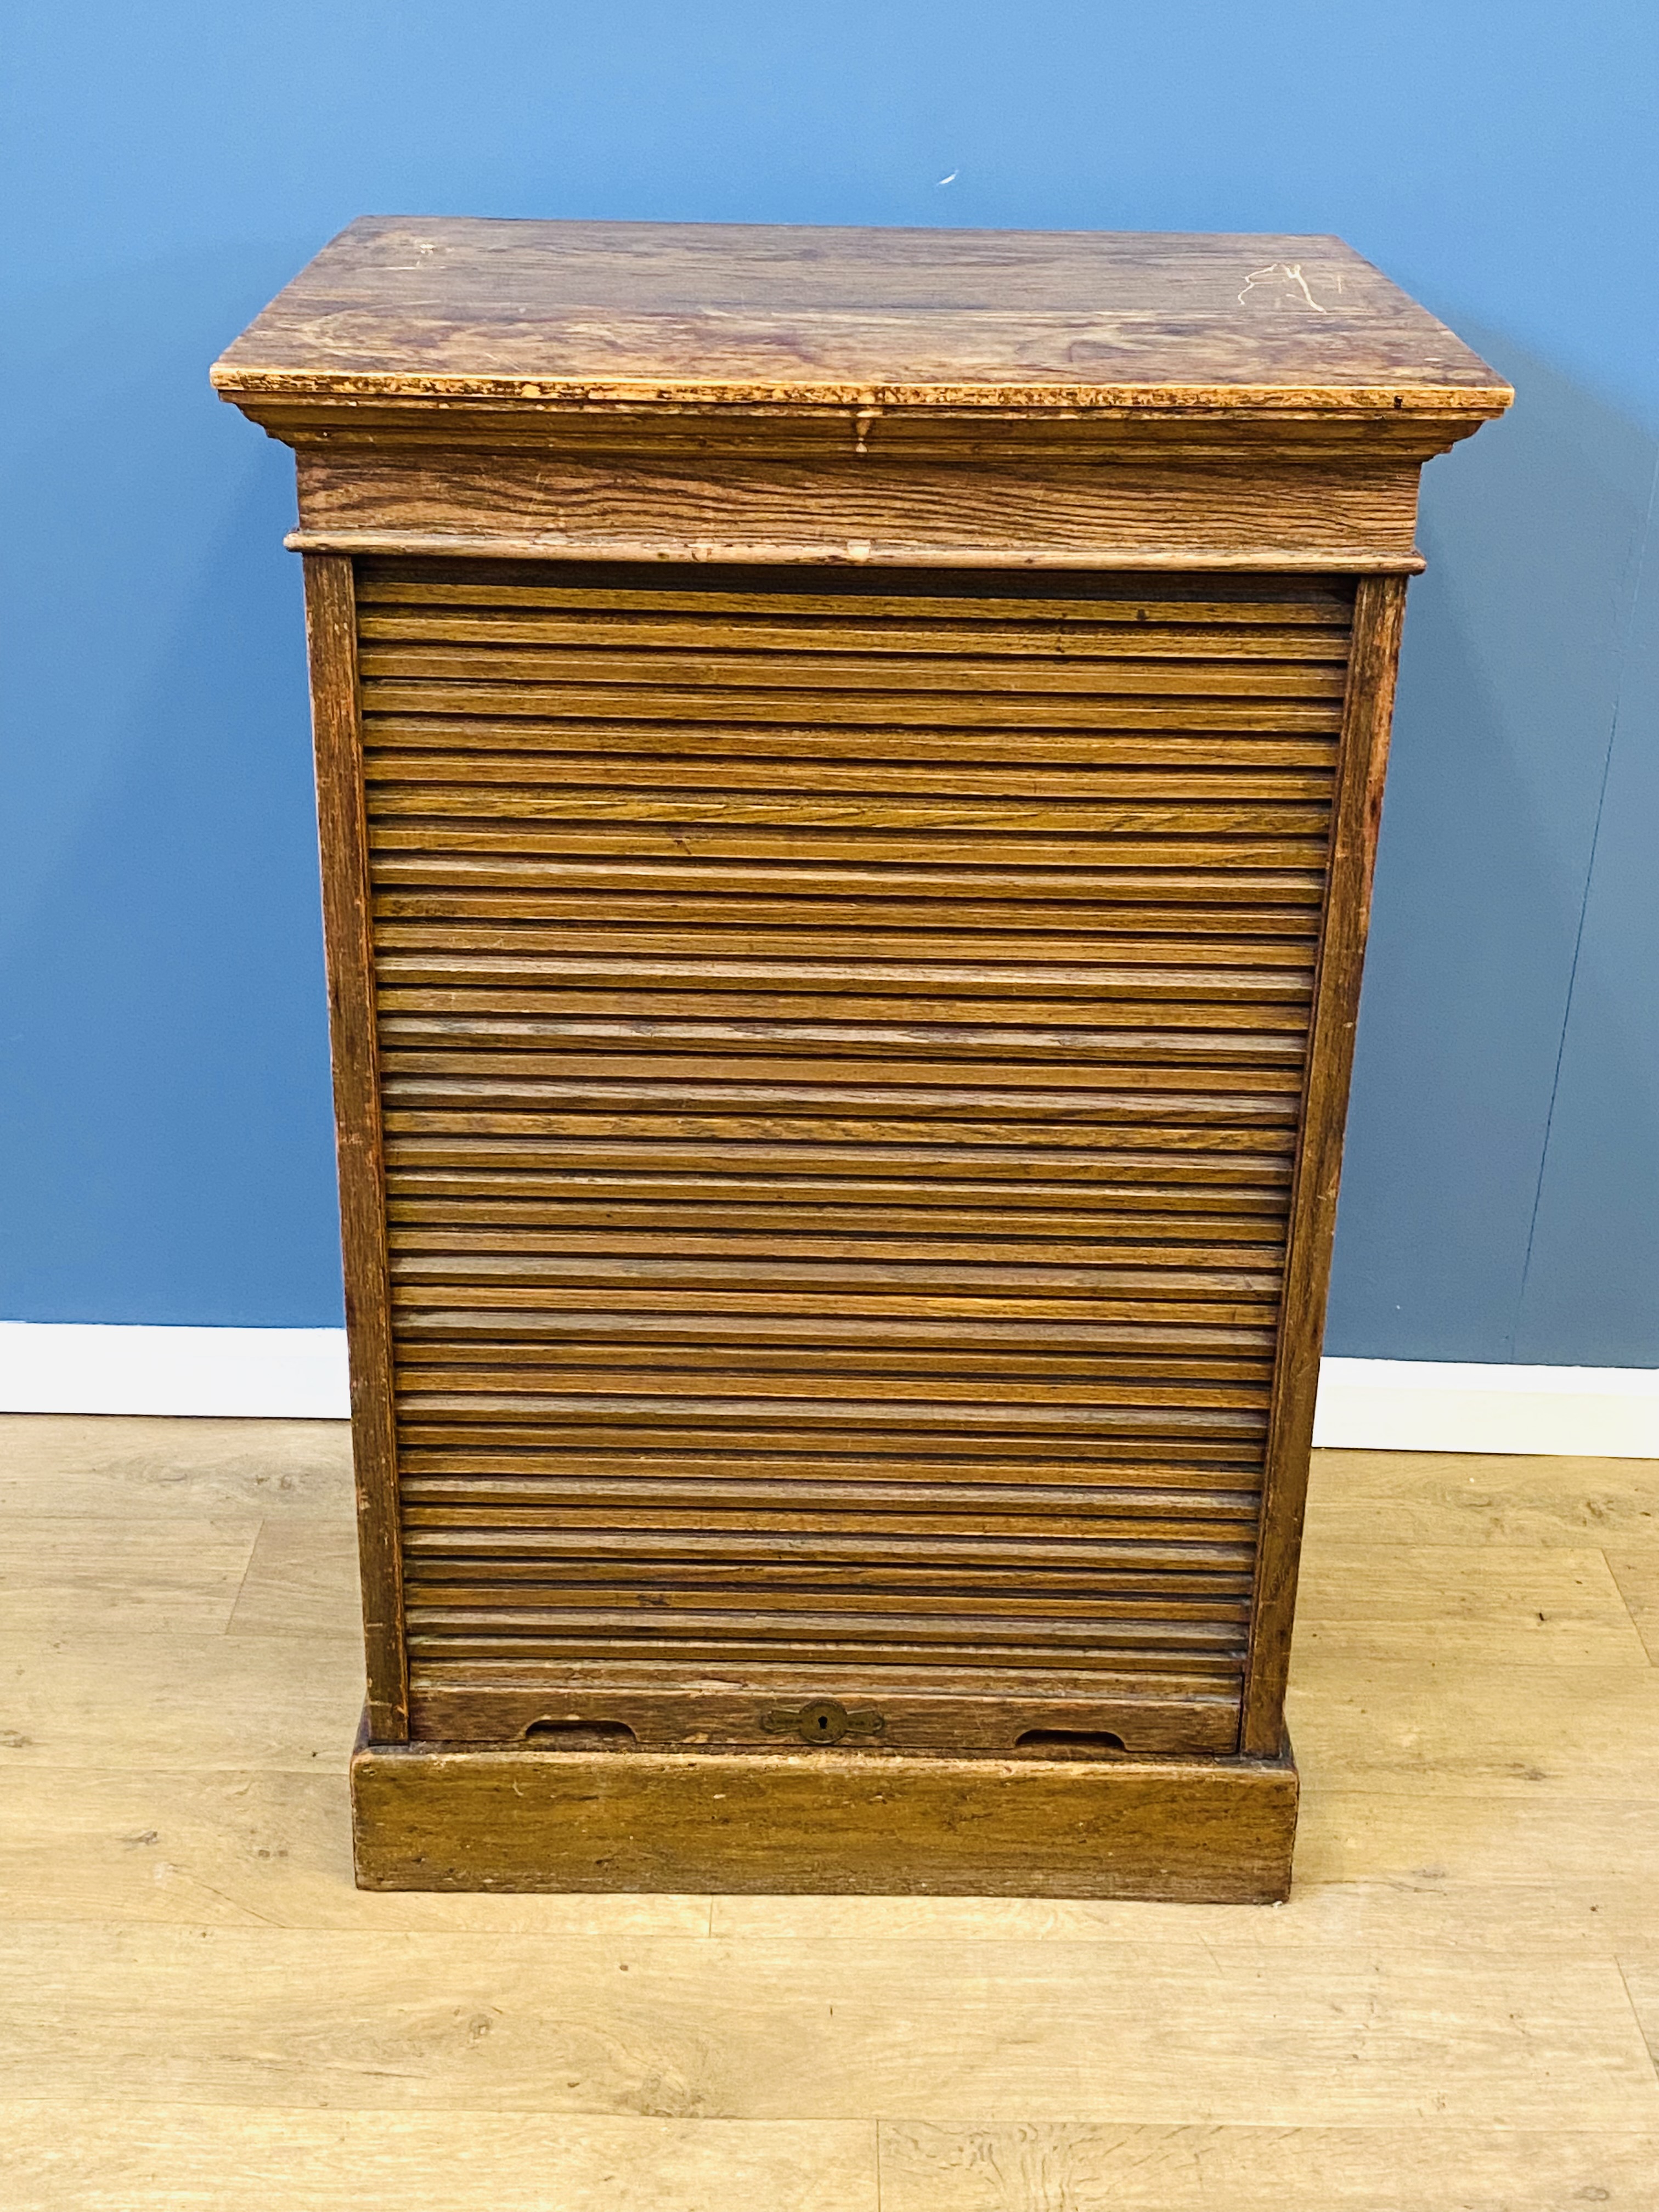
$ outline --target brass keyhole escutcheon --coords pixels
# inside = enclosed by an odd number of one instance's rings
[[[885,1729],[884,1716],[873,1710],[848,1711],[836,1700],[825,1698],[809,1701],[796,1708],[778,1708],[761,1715],[761,1726],[769,1733],[793,1733],[808,1745],[826,1746],[840,1742],[843,1738],[880,1735]]]

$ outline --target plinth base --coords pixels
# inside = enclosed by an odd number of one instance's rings
[[[370,1745],[361,1736],[350,1767],[358,1886],[368,1889],[1007,1895],[1270,1904],[1288,1894],[1298,1794],[1294,1760],[1215,1759],[994,1760],[808,1751],[745,1755]]]

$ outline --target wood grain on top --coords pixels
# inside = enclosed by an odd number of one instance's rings
[[[1021,232],[362,217],[329,244],[220,359],[212,379],[223,394],[796,405],[834,404],[1425,412],[1478,419],[1503,410],[1510,389],[1454,335],[1337,238],[1312,236]]]

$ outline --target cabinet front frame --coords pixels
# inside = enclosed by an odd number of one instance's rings
[[[1417,558],[1389,552],[1387,568],[1357,574],[1354,611],[1279,1324],[1237,1752],[1248,1759],[1278,1759],[1285,1754],[1284,1704],[1349,1084],[1406,587]],[[410,1672],[404,1626],[388,1244],[352,551],[306,548],[304,560],[332,1052],[370,1743],[397,1745],[410,1741]],[[1249,557],[1234,551],[1212,565],[1252,574]],[[1122,554],[1099,567],[1153,565]],[[1304,565],[1328,574],[1341,562],[1329,556]],[[514,540],[494,548],[522,557],[525,547]]]

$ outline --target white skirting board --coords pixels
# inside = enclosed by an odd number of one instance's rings
[[[0,1322],[0,1412],[343,1419],[349,1409],[343,1330]],[[1328,1358],[1322,1364],[1315,1443],[1322,1448],[1659,1458],[1659,1370]]]
[[[0,1322],[0,1410],[3,1412],[345,1419],[349,1412],[345,1331],[342,1329]]]
[[[1395,1361],[1338,1358],[1322,1361],[1314,1437],[1316,1447],[1330,1449],[1659,1458],[1659,1370]]]

